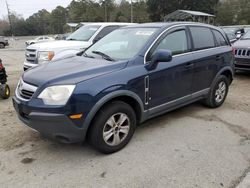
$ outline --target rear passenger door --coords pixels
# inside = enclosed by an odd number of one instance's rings
[[[193,64],[194,62],[194,77],[193,81],[192,92],[194,93],[198,92],[202,94],[202,92],[206,93],[212,82],[220,64],[221,59],[221,55],[217,48],[214,47],[218,46],[216,44],[214,35],[211,29],[207,27],[199,26],[189,26],[193,43],[194,59]]]

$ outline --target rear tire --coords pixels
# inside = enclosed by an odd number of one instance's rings
[[[3,99],[8,99],[10,96],[10,89],[8,85],[6,84],[2,85],[1,84],[0,93],[0,94]]]
[[[220,75],[217,79],[213,84],[207,97],[204,101],[204,104],[209,107],[212,108],[216,108],[221,106],[224,102],[227,96],[229,88],[229,81],[227,77],[223,75]]]
[[[116,152],[120,150],[125,147],[132,137],[136,128],[136,116],[134,111],[131,106],[123,102],[119,101],[115,101],[107,105],[102,108],[95,117],[89,132],[88,133],[89,140],[93,147],[99,151],[103,153],[108,154]]]

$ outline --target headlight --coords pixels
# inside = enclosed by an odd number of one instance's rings
[[[45,51],[41,52],[38,52],[38,63],[41,64],[39,63],[44,63],[44,62],[52,60],[52,59],[54,56],[54,52],[52,51]]]
[[[44,104],[49,105],[65,105],[72,94],[73,91],[75,87],[75,85],[61,85],[57,86],[52,86],[48,87],[42,91],[38,97],[39,98],[43,100]]]

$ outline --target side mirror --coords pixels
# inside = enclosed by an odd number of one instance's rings
[[[155,69],[156,68],[158,63],[163,62],[170,62],[172,59],[172,52],[170,50],[166,50],[160,49],[158,50],[152,55],[151,60],[147,65],[146,68],[149,70]]]
[[[93,39],[93,44],[100,40],[101,38],[102,37],[98,37]]]

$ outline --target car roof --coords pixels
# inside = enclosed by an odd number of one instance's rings
[[[196,22],[153,22],[151,23],[137,24],[129,26],[126,27],[150,27],[163,28],[161,29],[167,28],[172,26],[183,25],[190,25],[201,26],[208,27],[216,29],[217,29],[219,28],[208,24],[207,24]]]
[[[130,25],[134,25],[136,23],[132,23],[118,22],[94,22],[96,23],[92,22],[94,23],[85,23],[87,24],[83,26],[96,25],[106,26],[113,25],[126,25],[126,26]]]

